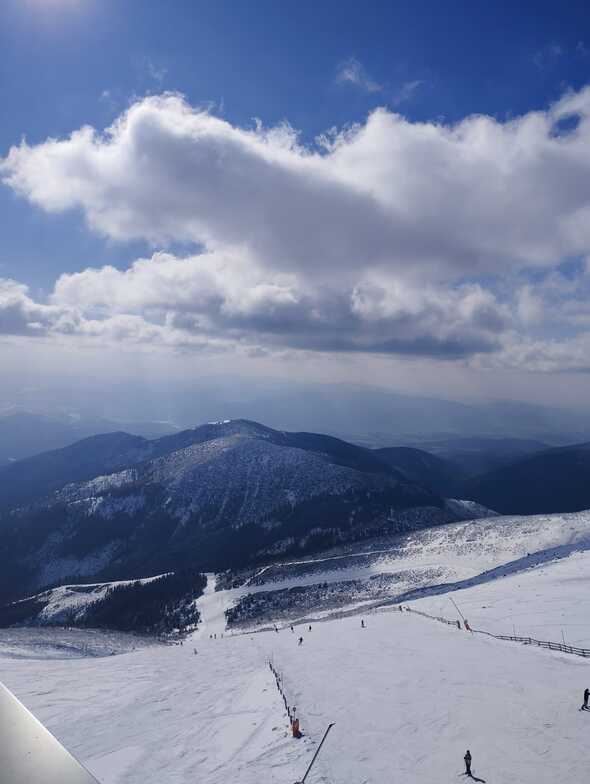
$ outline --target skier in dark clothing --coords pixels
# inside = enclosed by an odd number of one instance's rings
[[[583,704],[581,708],[581,710],[590,710],[588,703],[589,701],[590,695],[590,691],[587,687],[584,692],[584,699]]]
[[[302,646],[303,641],[303,637],[299,637],[298,642],[299,647],[301,644]]]
[[[464,754],[464,759],[466,768],[465,775],[470,776],[472,775],[471,770],[472,757],[470,752],[471,751],[467,750],[465,756]]]
[[[365,628],[365,624],[363,618],[361,621],[361,628]]]

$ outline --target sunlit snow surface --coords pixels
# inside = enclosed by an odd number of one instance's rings
[[[584,687],[590,685],[590,660],[475,635],[414,615],[392,611],[366,614],[364,630],[358,616],[304,624],[275,631],[230,636],[224,629],[224,609],[251,587],[215,592],[212,576],[205,596],[198,602],[204,617],[199,631],[182,646],[155,646],[108,657],[45,661],[2,658],[0,664],[1,680],[106,784],[154,784],[197,781],[206,784],[291,784],[301,778],[327,723],[336,722],[308,784],[429,784],[461,781],[465,749],[472,750],[474,774],[489,783],[541,784],[587,780],[590,713],[579,711]],[[401,555],[408,567],[435,563],[453,573],[453,580],[469,578],[476,584],[451,593],[428,596],[407,604],[424,611],[455,618],[451,595],[473,625],[502,633],[522,633],[560,641],[562,628],[566,641],[582,645],[590,639],[590,585],[589,516],[585,514],[521,520],[450,527],[412,536]],[[286,693],[297,708],[305,738],[298,742],[289,737],[284,710],[266,662],[269,657],[283,674]],[[479,573],[495,569],[489,578],[480,582]],[[496,569],[506,562],[518,563],[518,568]],[[313,570],[315,581],[330,573]],[[543,558],[526,555],[548,550]],[[288,580],[299,579],[292,569]]]

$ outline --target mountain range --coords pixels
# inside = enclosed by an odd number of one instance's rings
[[[388,463],[379,453],[323,434],[281,432],[247,420],[224,420],[152,440],[120,433],[92,437],[62,449],[16,462],[0,470],[0,592],[12,596],[71,578],[127,579],[186,567],[218,570],[278,553],[303,552],[386,530],[390,532],[460,519],[474,513],[446,503],[443,497]]]
[[[480,503],[492,505],[494,509],[504,514],[529,514],[579,511],[590,508],[590,442],[559,448],[546,449],[466,481],[462,486],[463,497],[476,499]]]
[[[239,419],[214,422],[152,439],[120,432],[92,436],[65,447],[23,459],[0,468],[0,598],[15,598],[33,590],[88,578],[107,580],[132,579],[188,567],[200,570],[235,568],[278,556],[299,555],[370,536],[411,530],[497,512],[525,514],[575,511],[590,508],[590,444],[554,448],[530,439],[459,438],[424,442],[432,452],[414,447],[388,447],[371,449],[323,434],[277,430],[252,421]]]

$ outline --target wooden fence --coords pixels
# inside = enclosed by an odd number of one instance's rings
[[[498,639],[518,642],[528,645],[532,645],[551,650],[580,656],[590,658],[590,649],[583,648],[561,643],[539,640],[529,637],[494,634],[485,630],[469,628],[469,631],[479,634],[483,634]],[[461,629],[460,621],[452,620],[439,616],[434,616],[419,610],[404,606],[403,610],[409,612]],[[378,612],[391,611],[390,608],[379,608]],[[394,607],[396,611],[401,605]]]

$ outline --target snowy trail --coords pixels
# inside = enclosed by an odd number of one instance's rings
[[[311,743],[297,744],[289,737],[284,708],[259,646],[248,637],[226,639],[204,640],[198,643],[198,656],[193,654],[193,645],[157,647],[124,655],[95,659],[60,661],[2,661],[1,679],[72,752],[87,765],[102,784],[151,784],[201,782],[209,784],[250,784],[292,782],[301,774],[311,753]]]
[[[197,599],[196,604],[200,614],[200,620],[198,630],[192,635],[191,639],[197,640],[213,634],[220,635],[224,632],[226,623],[225,618],[225,610],[232,603],[233,599],[227,596],[227,592],[216,592],[216,575],[212,573],[207,573],[207,583],[202,596]]]
[[[427,784],[456,781],[462,770],[462,757],[468,747],[474,756],[474,772],[489,782],[517,781],[521,784],[552,784],[565,778],[581,781],[587,778],[586,750],[590,718],[578,710],[583,685],[590,677],[590,663],[474,636],[406,614],[369,615],[365,630],[357,618],[314,625],[300,648],[289,631],[264,636],[269,652],[283,674],[286,690],[302,716],[302,729],[317,736],[331,720],[336,723],[319,763],[319,772],[331,781],[388,784],[393,781]]]

